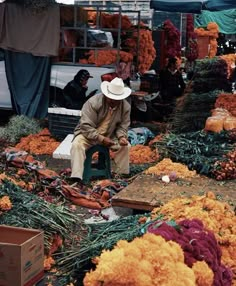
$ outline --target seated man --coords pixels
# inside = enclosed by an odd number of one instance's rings
[[[80,122],[75,129],[71,150],[71,166],[72,170],[71,177],[74,181],[80,182],[83,178],[84,162],[86,158],[85,151],[93,145],[100,144],[110,148],[116,153],[114,159],[116,167],[116,172],[122,174],[129,174],[129,151],[130,145],[127,139],[128,128],[130,124],[130,117],[131,105],[125,100],[131,93],[131,89],[124,86],[123,79],[115,77],[111,82],[105,81],[101,82],[101,88],[102,94],[97,94],[90,98],[84,105],[81,111],[81,117]]]

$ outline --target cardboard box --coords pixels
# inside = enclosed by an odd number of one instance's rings
[[[39,230],[29,229],[0,225],[0,286],[30,286],[34,285],[43,278],[44,274],[44,236],[43,232]]]

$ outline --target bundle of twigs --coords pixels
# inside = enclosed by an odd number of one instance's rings
[[[178,100],[176,108],[171,119],[171,130],[175,133],[196,131],[204,128],[206,120],[211,114],[211,109],[213,109],[217,96],[222,92],[218,90],[214,90],[206,93],[201,93],[197,94],[192,92],[185,93],[183,97]]]
[[[0,224],[4,224],[12,226],[30,228],[36,229],[40,229],[44,231],[45,248],[49,250],[52,237],[55,234],[59,234],[62,238],[71,239],[71,235],[76,226],[79,231],[79,226],[83,227],[81,220],[66,207],[62,205],[57,205],[51,204],[45,201],[39,197],[33,194],[23,190],[19,187],[8,181],[4,181],[0,186],[0,197],[5,196],[9,196],[13,206],[11,210],[4,212],[0,214]]]

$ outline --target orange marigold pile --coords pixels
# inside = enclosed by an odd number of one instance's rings
[[[159,157],[159,155],[155,148],[153,151],[149,146],[146,146],[138,144],[139,145],[131,146],[130,151],[130,163],[137,164],[139,164],[152,163],[157,161]]]
[[[20,141],[15,147],[21,150],[25,150],[29,153],[37,155],[43,155],[43,154],[47,155],[51,155],[60,144],[60,142],[56,141],[51,135],[48,129],[44,128],[43,130],[36,134],[32,134],[28,136],[24,137],[22,137]]]
[[[197,176],[197,175],[196,171],[190,171],[187,166],[184,165],[180,163],[176,163],[172,162],[172,160],[168,158],[164,158],[163,160],[158,163],[154,166],[148,168],[145,172],[145,174],[151,174],[160,176],[161,175],[168,175],[172,173],[173,172],[176,174],[177,178],[189,178]]]
[[[85,286],[96,285],[111,286],[126,285],[145,286],[156,285],[160,286],[173,285],[192,286],[197,285],[199,286],[212,285],[213,279],[213,274],[205,262],[198,262],[196,266],[191,269],[184,262],[184,254],[179,244],[172,241],[165,241],[165,239],[160,236],[148,233],[130,242],[124,240],[120,240],[112,251],[104,250],[101,255],[95,259],[96,269],[86,274],[83,282]]]
[[[231,115],[236,116],[236,96],[234,94],[230,93],[223,93],[219,94],[216,100],[215,104],[215,108],[222,108],[227,110]]]

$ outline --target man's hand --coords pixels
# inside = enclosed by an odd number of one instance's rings
[[[109,147],[113,146],[115,143],[115,142],[108,137],[104,137],[103,142],[102,142],[104,146]]]
[[[119,137],[119,142],[120,146],[124,146],[128,145],[129,142],[128,141],[125,137],[121,137],[120,139]]]

